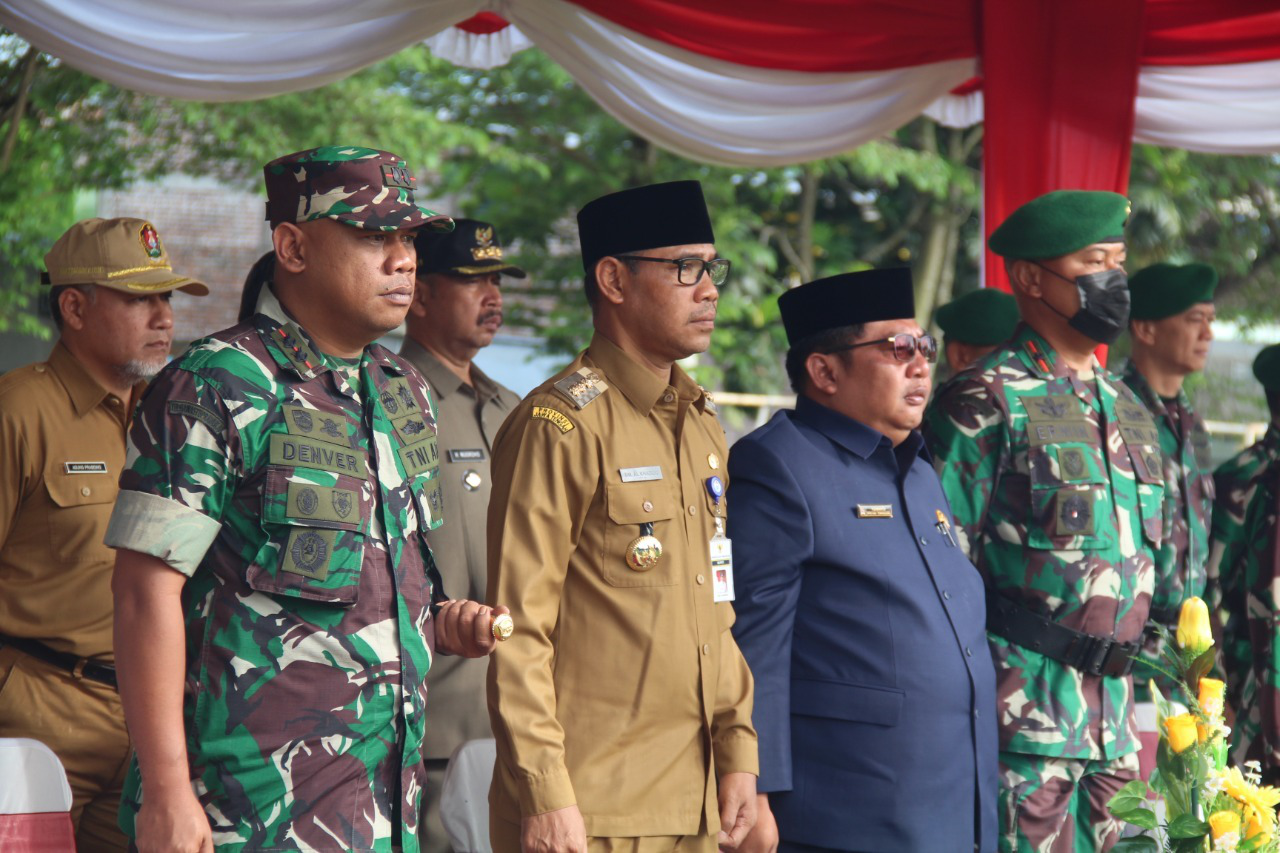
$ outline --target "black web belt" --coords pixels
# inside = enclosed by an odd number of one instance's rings
[[[1028,609],[988,589],[986,593],[987,613],[987,630],[993,634],[1088,674],[1107,676],[1122,676],[1130,673],[1141,646],[1141,641],[1121,643],[1112,638],[1099,636],[1070,629]]]
[[[1180,610],[1180,605],[1167,608],[1158,608],[1152,607],[1149,613],[1148,621],[1167,627],[1175,626],[1178,621]]]
[[[57,651],[36,640],[0,635],[0,647],[10,646],[32,657],[57,667],[66,671],[76,678],[83,678],[107,685],[118,690],[115,667],[109,665],[95,662],[67,653]]]

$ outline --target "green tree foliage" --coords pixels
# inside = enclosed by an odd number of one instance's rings
[[[285,152],[339,140],[402,152],[414,164],[427,195],[454,200],[457,213],[494,221],[532,275],[527,283],[510,285],[508,322],[539,335],[552,352],[576,352],[590,335],[573,219],[580,204],[603,193],[647,182],[692,178],[704,182],[721,254],[734,262],[709,355],[695,368],[705,385],[731,390],[779,391],[785,388],[780,355],[786,349],[775,300],[788,286],[821,276],[872,266],[910,264],[915,272],[919,320],[928,321],[937,305],[978,286],[982,239],[979,230],[981,127],[954,131],[924,118],[838,157],[779,169],[732,168],[691,162],[657,148],[606,113],[564,71],[536,49],[520,52],[505,67],[484,71],[456,68],[418,45],[325,88],[252,102],[222,103],[179,102],[129,93],[62,65],[0,30],[0,235],[0,329],[41,329],[33,317],[36,275],[47,247],[73,220],[75,191],[113,187],[174,172],[206,175],[257,188],[262,163]],[[1224,313],[1264,320],[1280,312],[1271,294],[1276,282],[1275,195],[1280,169],[1271,157],[1227,158],[1136,146],[1133,173],[1132,266],[1164,259],[1209,261],[1223,271]]]
[[[1211,264],[1219,271],[1218,315],[1238,319],[1246,324],[1275,323],[1280,316],[1280,208],[1280,156],[1229,157],[1138,145],[1134,146],[1130,192],[1135,207],[1127,233],[1130,244],[1128,269],[1134,270],[1159,261],[1182,263],[1196,261]]]

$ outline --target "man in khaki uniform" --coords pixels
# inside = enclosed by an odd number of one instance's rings
[[[590,202],[578,215],[588,298],[596,331],[586,352],[528,396],[509,417],[495,442],[488,535],[489,600],[511,601],[517,631],[490,664],[488,694],[498,756],[490,799],[494,851],[713,850],[739,843],[755,822],[756,734],[751,724],[752,680],[732,635],[732,560],[723,525],[726,441],[710,397],[674,362],[707,348],[729,262],[716,257],[712,230],[699,183],[684,181],[625,190]]]
[[[205,296],[206,285],[174,273],[156,228],[142,219],[89,219],[72,226],[45,257],[51,309],[61,337],[46,361],[32,364],[0,377],[0,590],[0,737],[30,737],[49,745],[63,762],[72,791],[78,848],[83,851],[127,849],[115,820],[130,747],[115,683],[110,582],[115,555],[102,541],[118,490],[117,481],[125,460],[125,435],[135,403],[148,379],[164,366],[170,350],[173,322],[169,300],[175,288]]]
[[[454,231],[443,233],[420,228],[415,237],[418,257],[414,298],[406,318],[407,337],[400,354],[417,367],[428,380],[436,403],[445,523],[427,535],[448,595],[475,600],[483,598],[486,584],[485,529],[490,490],[490,456],[493,438],[510,411],[520,402],[518,396],[483,373],[472,361],[480,350],[490,344],[502,322],[501,275],[525,278],[526,272],[505,261],[502,247],[491,224],[469,219],[456,219]],[[428,676],[430,718],[424,748],[426,772],[424,850],[437,853],[451,849],[440,816],[440,791],[450,755],[464,742],[492,737],[485,705],[486,661],[455,656],[437,657]]]

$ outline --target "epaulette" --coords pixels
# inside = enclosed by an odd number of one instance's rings
[[[607,390],[609,386],[590,368],[584,367],[554,383],[554,388],[563,396],[575,405],[577,409],[581,410]]]
[[[718,409],[710,392],[705,387],[699,386],[704,398],[704,410],[712,414],[717,414]]]
[[[293,323],[289,322],[277,329],[276,335],[272,338],[298,373],[306,379],[311,379],[316,375],[322,363],[318,356],[313,352],[301,332]]]

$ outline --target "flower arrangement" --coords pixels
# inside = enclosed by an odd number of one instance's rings
[[[1206,853],[1278,853],[1280,841],[1276,828],[1276,806],[1280,801],[1280,789],[1261,785],[1257,762],[1247,762],[1244,769],[1226,766],[1230,731],[1224,721],[1225,682],[1208,676],[1215,662],[1207,606],[1198,598],[1190,598],[1181,607],[1175,639],[1162,627],[1164,671],[1185,695],[1188,711],[1180,714],[1152,681],[1151,691],[1156,703],[1160,732],[1155,769],[1149,782],[1135,781],[1124,786],[1107,804],[1115,818],[1143,829],[1142,834],[1121,839],[1113,849],[1117,853]],[[1164,820],[1151,807],[1150,795],[1163,802]]]

